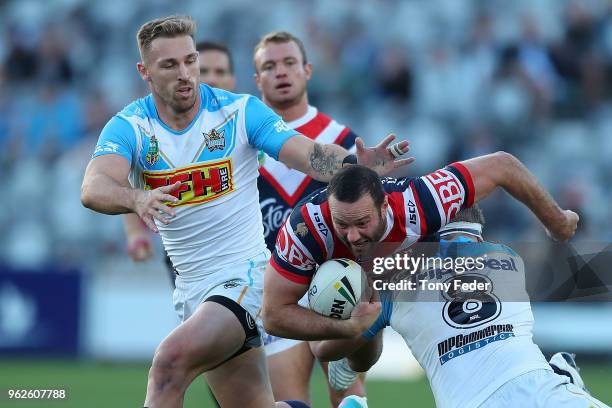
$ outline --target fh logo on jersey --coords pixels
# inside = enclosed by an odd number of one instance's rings
[[[222,161],[203,163],[192,166],[174,169],[171,171],[148,171],[143,173],[143,177],[146,190],[150,190],[164,186],[171,185],[177,182],[182,182],[178,189],[170,193],[180,200],[176,203],[169,203],[170,206],[192,205],[202,203],[213,200],[234,190],[232,175],[232,166],[230,158]]]

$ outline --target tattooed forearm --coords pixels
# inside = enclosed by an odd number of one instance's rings
[[[313,170],[323,177],[331,177],[342,165],[342,161],[337,156],[335,152],[329,149],[326,150],[322,145],[315,143],[313,151],[310,155],[310,164]]]

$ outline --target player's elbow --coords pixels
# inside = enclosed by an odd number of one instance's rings
[[[81,187],[80,195],[80,199],[83,206],[90,209],[93,209],[94,203],[94,201],[92,191],[90,184],[86,181],[84,181]]]
[[[279,308],[271,305],[264,301],[262,309],[262,319],[264,328],[266,332],[271,335],[277,336],[281,336],[280,331],[282,330],[281,325],[282,320],[280,317]]]
[[[521,166],[521,162],[513,155],[504,151],[498,151],[493,153],[490,158],[489,175],[493,177],[496,185],[505,186],[517,168]]]

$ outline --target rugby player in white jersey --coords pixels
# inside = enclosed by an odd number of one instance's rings
[[[224,44],[208,41],[200,41],[196,45],[199,57],[200,81],[212,87],[218,88],[233,92],[235,87],[236,80],[234,74],[233,59],[230,50]],[[150,258],[153,254],[153,243],[151,239],[150,231],[135,213],[129,213],[123,215],[124,224],[126,236],[128,254],[135,262],[143,262]],[[166,262],[172,286],[174,287],[175,274],[170,261],[166,254]]]
[[[355,341],[321,341],[313,348],[320,357],[330,359],[357,353],[371,356],[370,365],[376,361],[375,353],[364,353],[365,349],[380,350],[380,336],[372,341],[383,327],[390,326],[402,336],[414,355],[426,372],[438,408],[482,407],[606,407],[587,393],[572,356],[567,353],[558,353],[548,362],[532,338],[533,316],[525,286],[525,270],[522,258],[508,246],[483,241],[484,216],[478,207],[472,207],[461,212],[439,232],[439,244],[435,257],[439,259],[472,259],[474,267],[466,270],[463,262],[454,268],[444,268],[440,265],[422,269],[413,274],[410,270],[397,273],[389,280],[395,284],[405,281],[413,281],[415,289],[410,291],[380,291],[382,311],[374,325]],[[424,281],[434,285],[427,289],[419,283]],[[368,368],[362,358],[360,370]],[[437,289],[446,283],[448,288]]]
[[[254,49],[255,79],[264,103],[272,108],[289,126],[318,143],[335,143],[351,151],[354,147],[356,136],[348,127],[342,125],[309,104],[307,88],[313,69],[307,58],[304,46],[300,39],[287,32],[272,32],[263,36]],[[287,166],[264,153],[260,158],[260,175],[258,179],[258,188],[264,226],[264,235],[268,249],[273,250],[279,228],[285,221],[294,205],[309,194],[325,185],[309,176]],[[309,385],[315,360],[308,343],[264,334],[264,343],[274,396],[278,400],[293,399],[309,401]],[[329,386],[330,403],[335,407],[347,395],[365,395],[364,379],[359,378],[348,390],[339,391]],[[328,363],[322,363],[325,372]]]
[[[388,147],[394,137],[390,136],[374,148],[365,148],[358,139],[356,158],[338,145],[320,145],[288,128],[283,120],[254,96],[235,94],[199,83],[198,54],[194,46],[195,23],[190,17],[173,16],[146,22],[136,35],[142,61],[136,65],[140,76],[150,86],[151,94],[130,104],[110,120],[103,130],[83,180],[80,199],[86,207],[105,214],[137,213],[146,225],[155,232],[160,232],[164,246],[177,272],[174,303],[182,323],[165,338],[157,349],[149,373],[145,405],[152,408],[182,407],[186,387],[203,372],[219,403],[225,407],[274,407],[257,320],[261,305],[263,270],[270,254],[265,247],[256,183],[258,172],[257,151],[261,149],[271,156],[321,181],[327,181],[346,163],[359,161],[385,174],[413,160],[395,158],[408,150],[408,141]]]
[[[317,266],[329,259],[344,257],[354,259],[370,271],[374,257],[387,256],[406,249],[424,237],[435,232],[449,222],[461,208],[467,207],[484,198],[499,186],[528,207],[540,220],[555,238],[564,241],[573,236],[579,216],[568,210],[563,211],[519,160],[507,153],[499,152],[454,164],[425,176],[399,179],[379,179],[376,174],[362,166],[352,166],[343,170],[333,177],[327,189],[313,194],[298,205],[280,231],[275,249],[265,274],[263,317],[266,332],[278,336],[304,340],[351,339],[366,331],[378,316],[380,309],[379,302],[359,302],[348,320],[338,320],[322,316],[298,305],[298,301],[306,292]]]

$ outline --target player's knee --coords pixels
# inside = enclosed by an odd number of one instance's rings
[[[163,378],[163,382],[177,383],[181,383],[186,376],[187,372],[187,360],[184,349],[175,343],[164,341],[159,346],[155,353],[150,371],[150,377]]]

